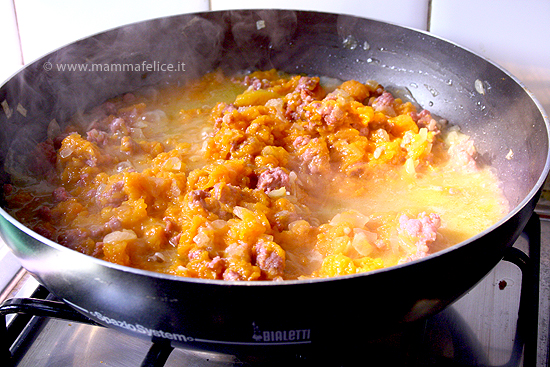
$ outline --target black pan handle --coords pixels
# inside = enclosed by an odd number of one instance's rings
[[[31,298],[15,298],[6,300],[0,307],[0,314],[3,316],[14,313],[21,314],[31,314],[35,316],[53,317],[76,322],[99,326],[101,325],[83,315],[76,311],[71,307],[64,303],[59,301],[46,300]]]

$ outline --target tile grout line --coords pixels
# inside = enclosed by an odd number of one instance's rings
[[[17,34],[19,46],[20,56],[21,66],[25,65],[25,62],[23,52],[23,48],[20,31],[19,22],[16,9],[15,0],[11,0],[13,8],[13,12],[15,19],[16,26],[17,30]]]
[[[428,32],[430,32],[431,26],[432,5],[432,0],[428,0],[427,15],[427,21],[426,28]]]

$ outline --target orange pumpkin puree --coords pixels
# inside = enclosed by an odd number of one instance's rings
[[[10,213],[35,231],[72,249],[116,264],[187,277],[233,280],[286,280],[355,274],[416,260],[472,237],[501,219],[508,209],[494,173],[477,163],[474,143],[457,129],[435,120],[431,114],[393,96],[376,82],[346,81],[335,86],[333,81],[318,77],[287,75],[273,70],[228,77],[216,71],[191,84],[145,89],[112,99],[85,114],[76,115],[68,128],[37,147],[42,169],[40,182],[16,177],[4,189]]]

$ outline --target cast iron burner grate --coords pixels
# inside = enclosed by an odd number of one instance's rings
[[[82,315],[66,304],[57,300],[46,288],[39,286],[30,298],[14,298],[6,300],[0,307],[0,312],[3,316],[0,326],[0,361],[7,362],[8,367],[16,366],[41,329],[44,318],[53,318],[100,327],[102,326]],[[537,357],[538,330],[540,251],[541,229],[539,216],[534,213],[522,233],[528,244],[529,255],[514,247],[507,249],[503,259],[516,265],[521,270],[521,292],[519,298],[519,306],[513,347],[510,359],[504,366],[535,366]],[[438,319],[450,317],[442,313],[415,324],[402,332],[365,345],[381,356],[399,350],[402,356],[397,358],[402,366],[420,367],[437,366],[480,366],[480,360],[468,360],[475,345],[462,340],[458,341],[453,339],[465,339],[463,334],[450,332],[452,342],[459,357],[447,358],[426,353],[426,346],[438,342]],[[360,362],[342,352],[332,359],[327,355],[300,355],[284,356],[285,360],[281,360],[272,356],[268,360],[256,357],[237,357],[232,365],[243,366],[262,365],[345,366],[351,365],[355,366]],[[168,342],[152,342],[150,349],[141,363],[142,367],[163,367],[174,349]],[[13,318],[7,327],[7,317],[12,314]],[[362,358],[369,354],[365,353]]]

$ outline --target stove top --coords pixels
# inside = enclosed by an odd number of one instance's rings
[[[550,221],[534,215],[523,234],[503,260],[467,294],[445,310],[398,333],[375,341],[366,342],[361,355],[349,355],[345,350],[314,356],[301,355],[291,356],[299,365],[356,366],[365,360],[379,365],[420,366],[548,366],[550,291]],[[11,350],[13,366],[169,366],[253,366],[257,361],[241,356],[168,348],[107,328],[52,317],[32,316],[5,310],[8,302],[3,305],[6,317],[9,344],[14,340]],[[31,297],[50,299],[54,298],[30,276],[22,271],[14,289],[3,294],[4,299]],[[272,361],[271,365],[288,365],[288,361]],[[1,347],[7,355],[7,347],[3,342]],[[538,247],[539,233],[542,241]],[[25,313],[34,313],[25,309]]]

